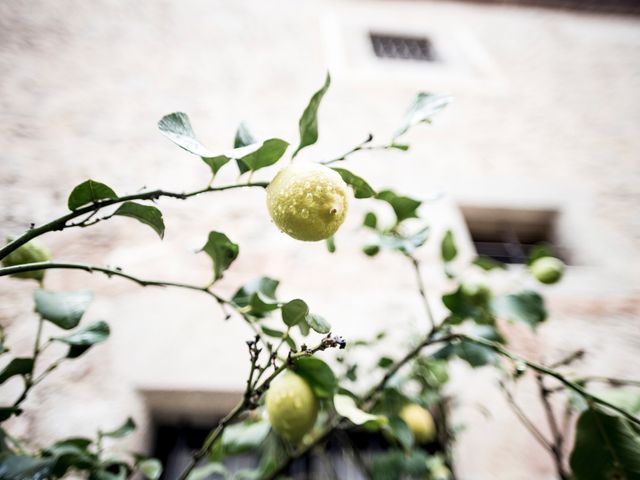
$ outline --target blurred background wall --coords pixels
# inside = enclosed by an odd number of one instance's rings
[[[426,263],[425,279],[435,308],[448,285],[435,260],[440,237],[446,227],[456,230],[463,265],[483,240],[501,242],[504,225],[520,233],[530,228],[558,247],[570,265],[566,283],[546,290],[552,315],[535,336],[524,326],[505,326],[515,349],[533,359],[551,361],[579,347],[591,352],[579,368],[595,374],[634,378],[640,346],[639,256],[640,242],[640,17],[559,9],[440,1],[164,1],[5,1],[0,4],[0,234],[4,237],[63,213],[69,190],[88,177],[107,183],[120,193],[133,193],[145,186],[190,191],[208,182],[208,167],[159,136],[155,124],[162,115],[179,110],[188,113],[201,140],[212,149],[230,148],[238,122],[246,120],[258,136],[297,140],[297,118],[329,68],[334,82],[320,110],[320,142],[300,155],[311,161],[336,157],[372,133],[383,140],[393,132],[413,95],[420,90],[452,94],[457,101],[430,127],[416,128],[408,137],[410,152],[361,153],[349,167],[377,188],[389,187],[427,201],[423,210],[434,226],[433,239],[421,253]],[[114,333],[108,343],[90,352],[84,362],[69,363],[36,391],[10,429],[38,443],[115,426],[132,413],[141,427],[128,445],[141,450],[152,448],[154,420],[207,422],[228,408],[245,381],[247,328],[238,321],[224,322],[217,305],[196,293],[138,288],[128,283],[75,272],[48,271],[49,289],[93,288],[97,294],[86,320],[107,319]],[[367,235],[357,227],[370,204],[357,201],[337,238],[338,252],[331,256],[322,244],[299,243],[283,235],[268,221],[263,191],[235,191],[183,201],[161,201],[168,232],[161,243],[151,230],[122,218],[87,229],[51,234],[41,239],[57,259],[118,266],[142,277],[205,283],[210,275],[209,258],[192,253],[204,244],[208,230],[222,230],[241,245],[241,255],[220,286],[225,295],[255,276],[266,275],[281,279],[282,298],[303,297],[346,338],[370,337],[383,327],[394,329],[386,348],[391,354],[426,326],[409,264],[390,254],[369,260],[358,252]],[[461,479],[553,478],[552,463],[506,407],[490,374],[471,375],[461,364],[455,368],[451,391],[462,395],[453,420],[467,425],[456,448]],[[0,284],[0,318],[18,352],[28,352],[35,325],[29,284],[4,279]],[[377,57],[369,36],[427,38],[431,59],[420,61]],[[525,383],[517,394],[541,420],[534,387]],[[522,281],[522,266],[511,267],[504,286]],[[234,182],[236,173],[228,172],[219,183]],[[269,180],[273,169],[255,177]]]

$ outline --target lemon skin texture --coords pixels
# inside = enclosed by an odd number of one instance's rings
[[[409,427],[418,443],[426,443],[431,441],[435,438],[436,432],[433,418],[428,410],[417,404],[408,404],[400,411],[399,416]]]
[[[279,171],[267,188],[267,205],[271,218],[279,229],[293,238],[304,241],[317,241],[326,239],[332,236],[344,222],[347,213],[349,189],[338,173],[323,165],[312,163],[300,163],[291,165]]]
[[[268,418],[273,430],[286,440],[292,443],[298,443],[314,426],[318,412],[318,402],[310,386],[303,378],[292,372],[288,371],[277,378],[272,384],[267,393],[265,402]]]
[[[558,282],[563,276],[565,266],[561,260],[553,257],[543,257],[535,260],[530,266],[530,270],[533,276],[540,282],[544,284],[553,284]]]
[[[28,242],[12,252],[1,261],[2,265],[6,267],[15,266],[31,263],[42,262],[50,260],[50,256],[47,250],[33,242]],[[46,269],[12,274],[13,277],[24,279],[34,279],[40,281],[44,279]]]

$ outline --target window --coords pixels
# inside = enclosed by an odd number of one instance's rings
[[[523,264],[527,262],[527,258],[532,249],[543,244],[552,251],[555,256],[567,261],[567,252],[559,245],[555,228],[558,212],[554,210],[547,210],[471,207],[461,207],[473,243],[478,254],[508,264]]]
[[[369,34],[372,47],[376,57],[381,58],[432,62],[436,60],[432,42],[426,37],[399,35],[393,35],[371,32]]]

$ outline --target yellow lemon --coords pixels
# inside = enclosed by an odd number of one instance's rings
[[[267,204],[270,215],[275,224],[284,232],[295,239],[306,241],[316,241],[326,239],[332,236],[344,222],[348,208],[348,187],[339,174],[335,171],[323,165],[312,163],[298,163],[284,168],[276,175],[267,188]]]
[[[539,282],[546,284],[553,284],[557,282],[561,279],[564,272],[564,265],[562,261],[553,257],[543,257],[535,260],[529,267],[532,274]]]
[[[399,416],[409,427],[418,443],[426,443],[433,440],[435,437],[436,433],[434,421],[429,411],[418,404],[408,404],[400,411]]]
[[[298,443],[306,433],[310,431],[315,423],[318,412],[318,402],[310,386],[303,378],[292,372],[288,371],[278,377],[272,384],[267,392],[265,401],[268,417],[273,430],[285,439],[293,443]]]
[[[31,263],[48,261],[50,258],[48,251],[43,248],[32,241],[21,246],[2,259],[1,263],[6,267],[15,266]],[[24,272],[14,274],[11,276],[24,279],[34,279],[40,281],[42,281],[45,275],[46,270],[38,270],[34,271]]]

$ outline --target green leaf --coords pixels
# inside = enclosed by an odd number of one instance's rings
[[[337,380],[331,368],[323,361],[314,357],[305,357],[297,360],[293,368],[296,373],[308,381],[317,397],[322,398],[331,398],[334,394],[337,387]]]
[[[414,438],[413,434],[407,424],[399,417],[394,415],[394,416],[389,417],[388,429],[384,429],[391,434],[394,439],[398,441],[404,450],[409,450],[413,447],[414,443]]]
[[[367,245],[362,248],[363,253],[364,253],[368,256],[372,257],[376,255],[380,252],[380,246],[378,245]]]
[[[125,202],[115,211],[114,215],[127,216],[135,219],[151,227],[159,236],[162,239],[164,235],[165,227],[163,220],[162,213],[159,209],[153,206],[139,204],[132,202]]]
[[[385,369],[394,364],[394,360],[388,357],[381,357],[378,362],[378,367]]]
[[[575,480],[596,480],[617,478],[622,479],[640,479],[640,434],[626,420],[621,417],[608,414],[598,408],[592,408],[583,412],[578,419],[576,430],[576,438],[573,450],[570,457],[570,463]]]
[[[384,425],[387,421],[386,417],[375,415],[365,412],[358,408],[353,398],[347,395],[338,394],[333,397],[336,412],[341,416],[346,418],[356,425],[363,425],[367,424],[372,427]]]
[[[472,263],[486,271],[489,271],[495,269],[506,269],[506,265],[503,263],[493,259],[487,256],[477,256]]]
[[[406,144],[401,144],[393,143],[388,146],[391,148],[403,151],[407,151],[410,149],[410,145]]]
[[[5,367],[0,373],[0,385],[12,377],[18,375],[22,376],[31,374],[33,370],[33,358],[14,358]]]
[[[4,458],[0,462],[0,479],[15,480],[43,480],[48,479],[56,462],[56,458],[39,458],[23,455],[17,455]]]
[[[442,300],[444,305],[450,310],[453,315],[448,321],[451,324],[457,324],[467,319],[471,319],[480,324],[486,324],[493,325],[495,320],[488,305],[489,296],[483,296],[480,290],[472,291],[464,285],[460,285],[456,291],[443,295]]]
[[[449,262],[456,258],[458,252],[456,247],[453,233],[451,230],[447,230],[442,240],[441,245],[441,256],[444,262]]]
[[[430,235],[430,226],[425,226],[413,234],[403,235],[396,233],[383,233],[379,235],[379,246],[386,249],[395,250],[407,255],[412,255],[415,251],[418,248],[425,244]],[[369,254],[366,250],[365,253]]]
[[[277,286],[279,285],[279,281],[266,277],[260,277],[249,282],[239,289],[231,299],[237,306],[247,310],[247,313],[256,317],[260,318],[264,317],[267,313],[278,308],[278,303],[275,298]]]
[[[349,184],[353,189],[355,198],[360,199],[373,197],[377,194],[370,185],[362,178],[343,168],[332,167],[333,170],[340,174],[345,183]]]
[[[291,327],[297,324],[305,319],[309,312],[309,309],[307,305],[303,300],[299,299],[295,299],[283,305],[281,312],[283,321],[287,326]]]
[[[317,115],[320,103],[322,99],[329,87],[331,81],[329,73],[327,73],[324,85],[312,96],[299,121],[300,142],[299,145],[293,154],[294,158],[300,150],[308,146],[316,143],[318,138],[318,128]]]
[[[408,218],[418,218],[417,211],[422,202],[405,196],[401,196],[390,190],[385,190],[380,192],[376,196],[377,199],[387,202],[392,207],[397,218],[397,224]]]
[[[104,184],[93,180],[88,180],[76,186],[72,191],[68,199],[68,208],[71,210],[75,210],[85,205],[92,204],[101,200],[117,198],[117,195],[111,188]]]
[[[160,461],[154,458],[148,458],[138,463],[138,468],[145,477],[151,480],[156,480],[160,478],[163,469]]]
[[[271,337],[277,338],[281,338],[284,336],[284,332],[279,330],[269,328],[265,326],[261,326],[261,329],[264,334]]]
[[[176,112],[165,116],[158,122],[158,127],[163,135],[164,135],[177,145],[187,151],[201,157],[214,157],[217,155],[197,140],[189,119],[188,114],[181,112]]]
[[[492,307],[496,315],[504,318],[510,321],[520,321],[526,323],[533,329],[546,319],[547,315],[543,297],[536,292],[527,290],[517,294],[504,295],[495,299],[492,303]]]
[[[136,425],[134,421],[131,417],[128,417],[124,423],[124,424],[117,428],[111,431],[101,432],[101,436],[105,437],[116,438],[122,438],[129,435],[136,429]]]
[[[452,98],[446,95],[441,95],[423,92],[419,92],[414,99],[404,117],[400,127],[393,136],[394,140],[401,136],[414,126],[423,123],[431,123],[431,119],[451,102]]]
[[[225,453],[233,455],[236,454],[257,450],[266,438],[270,430],[270,424],[266,421],[246,423],[239,423],[228,426],[224,431],[223,436],[223,442]]]
[[[98,321],[74,332],[69,335],[62,337],[54,337],[53,340],[68,344],[70,347],[67,356],[69,358],[76,358],[88,350],[92,346],[107,340],[110,334],[110,329],[108,324],[103,321]]]
[[[229,473],[227,469],[223,464],[215,462],[216,463],[210,463],[200,467],[195,468],[189,475],[186,480],[205,480],[210,478],[214,475],[220,475],[224,479],[229,478]]]
[[[239,246],[231,241],[225,234],[214,231],[209,232],[209,233],[207,242],[201,250],[208,254],[211,258],[213,262],[214,274],[214,281],[222,278],[224,271],[228,269],[229,267],[237,257],[239,253]]]
[[[373,229],[377,229],[377,216],[372,212],[368,212],[365,216],[363,222],[363,226]]]
[[[245,122],[241,122],[236,132],[234,140],[234,148],[238,148],[243,147],[257,143],[256,139],[253,135]]]
[[[39,289],[34,292],[35,308],[37,313],[43,318],[66,330],[73,328],[77,326],[93,298],[93,293],[87,290],[74,292],[53,292]]]
[[[250,171],[256,171],[262,168],[275,164],[283,155],[287,149],[289,144],[285,141],[277,138],[270,138],[272,139],[265,140],[259,148],[246,155],[239,158],[239,159]]]
[[[326,334],[330,332],[331,328],[330,324],[322,316],[315,314],[311,313],[306,316],[306,320],[308,324],[312,329],[318,333],[322,334]]]

